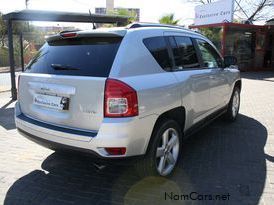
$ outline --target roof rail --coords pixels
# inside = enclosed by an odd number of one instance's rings
[[[174,28],[178,29],[189,30],[181,26],[175,26],[166,24],[150,23],[146,23],[136,22],[131,24],[130,24],[125,28],[130,29],[136,28],[147,27],[159,27]]]

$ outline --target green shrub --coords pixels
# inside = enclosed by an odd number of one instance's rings
[[[8,49],[4,47],[0,47],[0,67],[4,67],[9,66],[9,60]]]

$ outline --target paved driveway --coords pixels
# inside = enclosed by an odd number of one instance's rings
[[[232,204],[246,205],[265,204],[273,204],[274,196],[274,73],[244,73],[243,80],[242,101],[239,118],[235,123],[231,124],[218,120],[185,142],[184,146],[183,159],[179,162],[179,167],[171,179],[153,178],[141,178],[137,176],[130,164],[117,161],[115,165],[108,165],[102,169],[97,168],[97,160],[69,154],[63,155],[43,148],[23,138],[16,133],[13,118],[13,104],[9,104],[9,93],[0,93],[0,144],[0,202],[6,205],[17,204],[51,205],[56,204],[89,204],[93,205],[112,204]],[[230,200],[187,200],[187,194],[194,192],[192,198],[197,196],[196,192],[200,194],[199,199],[207,197],[201,195],[218,194],[224,194]],[[184,200],[177,200],[181,195]],[[173,193],[173,200],[169,199]]]
[[[0,73],[0,92],[10,90],[11,88],[10,73]]]
[[[3,73],[1,71],[1,66],[0,68],[0,92],[7,91],[11,89],[11,82],[10,73],[7,72]],[[16,72],[15,74],[17,77],[18,73],[18,72]]]

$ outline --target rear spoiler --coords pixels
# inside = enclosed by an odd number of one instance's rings
[[[127,31],[126,30],[110,31],[100,31],[98,30],[90,32],[77,30],[72,30],[74,31],[63,31],[58,34],[47,37],[46,36],[46,41],[49,42],[69,38],[75,38],[92,37],[124,37]]]

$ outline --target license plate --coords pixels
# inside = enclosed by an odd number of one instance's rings
[[[37,105],[41,106],[58,110],[68,110],[69,108],[69,98],[66,97],[54,96],[40,94],[36,94],[34,97],[33,103],[36,105]]]

